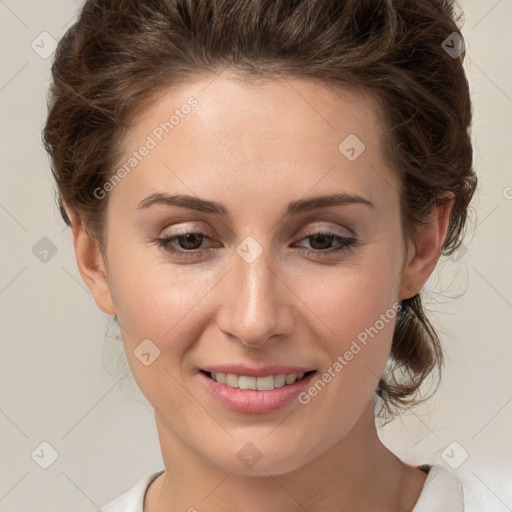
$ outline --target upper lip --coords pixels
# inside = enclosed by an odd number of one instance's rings
[[[263,377],[272,375],[287,374],[297,374],[309,372],[314,370],[314,368],[296,366],[274,365],[276,364],[255,367],[242,364],[221,364],[219,365],[205,367],[199,368],[204,371],[219,373],[240,375],[252,377]]]

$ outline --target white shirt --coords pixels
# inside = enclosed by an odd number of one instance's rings
[[[420,496],[412,512],[464,512],[464,500],[462,483],[453,473],[440,465],[434,464],[430,468]],[[151,474],[138,482],[132,488],[122,495],[101,508],[102,512],[143,512],[143,503],[146,491],[153,480],[163,473],[163,470]]]

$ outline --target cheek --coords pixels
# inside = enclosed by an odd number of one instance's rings
[[[125,353],[134,377],[141,391],[152,405],[158,408],[158,404],[172,404],[176,407],[189,407],[194,404],[186,402],[189,398],[178,383],[182,380],[181,366],[190,347],[190,341],[200,337],[200,331],[195,332],[191,330],[201,328],[197,316],[200,308],[197,307],[204,295],[205,282],[197,279],[177,268],[157,262],[139,261],[124,258],[118,259],[113,282],[119,301],[116,305]]]
[[[324,274],[320,279],[314,275],[310,275],[302,279],[301,288],[308,290],[304,297],[304,301],[325,323],[328,333],[327,338],[337,338],[345,340],[355,338],[360,332],[374,324],[382,314],[391,309],[389,316],[395,311],[391,308],[397,299],[399,284],[397,263],[393,263],[392,257],[387,258],[384,252],[374,250],[379,256],[368,256],[353,265],[334,267],[329,274]]]
[[[184,323],[189,323],[188,316],[201,300],[208,285],[208,278],[201,271],[190,266],[171,264],[165,260],[165,256],[159,249],[146,245],[133,244],[130,251],[114,253],[112,259],[113,278],[112,283],[117,300],[116,309],[119,319],[123,321],[132,338],[131,342],[136,343],[138,338],[153,338],[157,340],[163,340],[171,336],[173,330],[182,328]],[[111,247],[115,246],[114,240]]]
[[[309,276],[307,285],[308,293],[306,302],[321,320],[321,332],[318,338],[318,342],[329,356],[321,379],[315,389],[311,389],[311,402],[318,392],[324,395],[323,404],[332,399],[332,411],[347,411],[366,403],[378,383],[390,352],[398,307],[397,299],[399,262],[397,255],[391,246],[387,249],[368,251],[368,255],[353,266],[338,267],[328,277],[319,281]],[[323,393],[324,384],[333,392]]]
[[[396,321],[397,303],[386,300],[386,283],[378,280],[378,275],[373,282],[368,274],[364,279],[355,279],[334,290],[330,289],[320,296],[318,304],[322,312],[322,320],[330,327],[327,335],[323,329],[318,343],[328,356],[317,378],[298,400],[309,409],[308,415],[318,419],[320,425],[329,425],[324,434],[326,443],[335,442],[339,433],[348,432],[360,415],[377,388],[391,350],[393,333]],[[366,279],[372,282],[371,286],[364,284]]]

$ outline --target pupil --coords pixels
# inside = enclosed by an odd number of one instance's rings
[[[181,244],[183,249],[196,249],[195,245],[197,244],[197,239],[195,244],[194,242],[194,238],[199,236],[199,246],[202,240],[202,235],[193,233],[191,234],[187,234],[183,235],[180,237],[181,241],[185,240],[185,244]],[[192,239],[192,247],[188,246],[188,245]]]
[[[328,244],[323,247],[314,247],[316,243],[311,243],[311,246],[316,249],[323,249],[328,248],[331,244],[333,239],[333,235],[319,234],[318,234],[311,237],[313,241],[318,240],[316,241],[320,240],[320,246],[323,246],[322,242],[328,242],[326,243]]]

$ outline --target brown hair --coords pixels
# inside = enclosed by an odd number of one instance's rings
[[[472,167],[472,150],[470,134],[471,108],[468,82],[462,66],[464,53],[453,2],[440,0],[91,0],[84,3],[78,19],[59,42],[53,62],[48,116],[43,135],[45,148],[51,156],[52,172],[57,185],[58,203],[64,222],[71,224],[63,205],[77,214],[92,238],[103,246],[106,200],[98,200],[93,191],[109,180],[122,156],[121,142],[135,116],[163,90],[219,68],[228,68],[242,78],[261,79],[285,76],[315,79],[323,83],[363,89],[377,97],[382,108],[386,158],[401,177],[401,211],[404,239],[412,239],[432,208],[448,192],[453,194],[454,203],[443,254],[452,254],[462,242],[468,207],[478,182]],[[418,397],[420,385],[435,368],[441,373],[443,358],[440,342],[423,309],[420,294],[403,301],[395,329],[390,359],[376,391],[387,414],[425,400]]]

